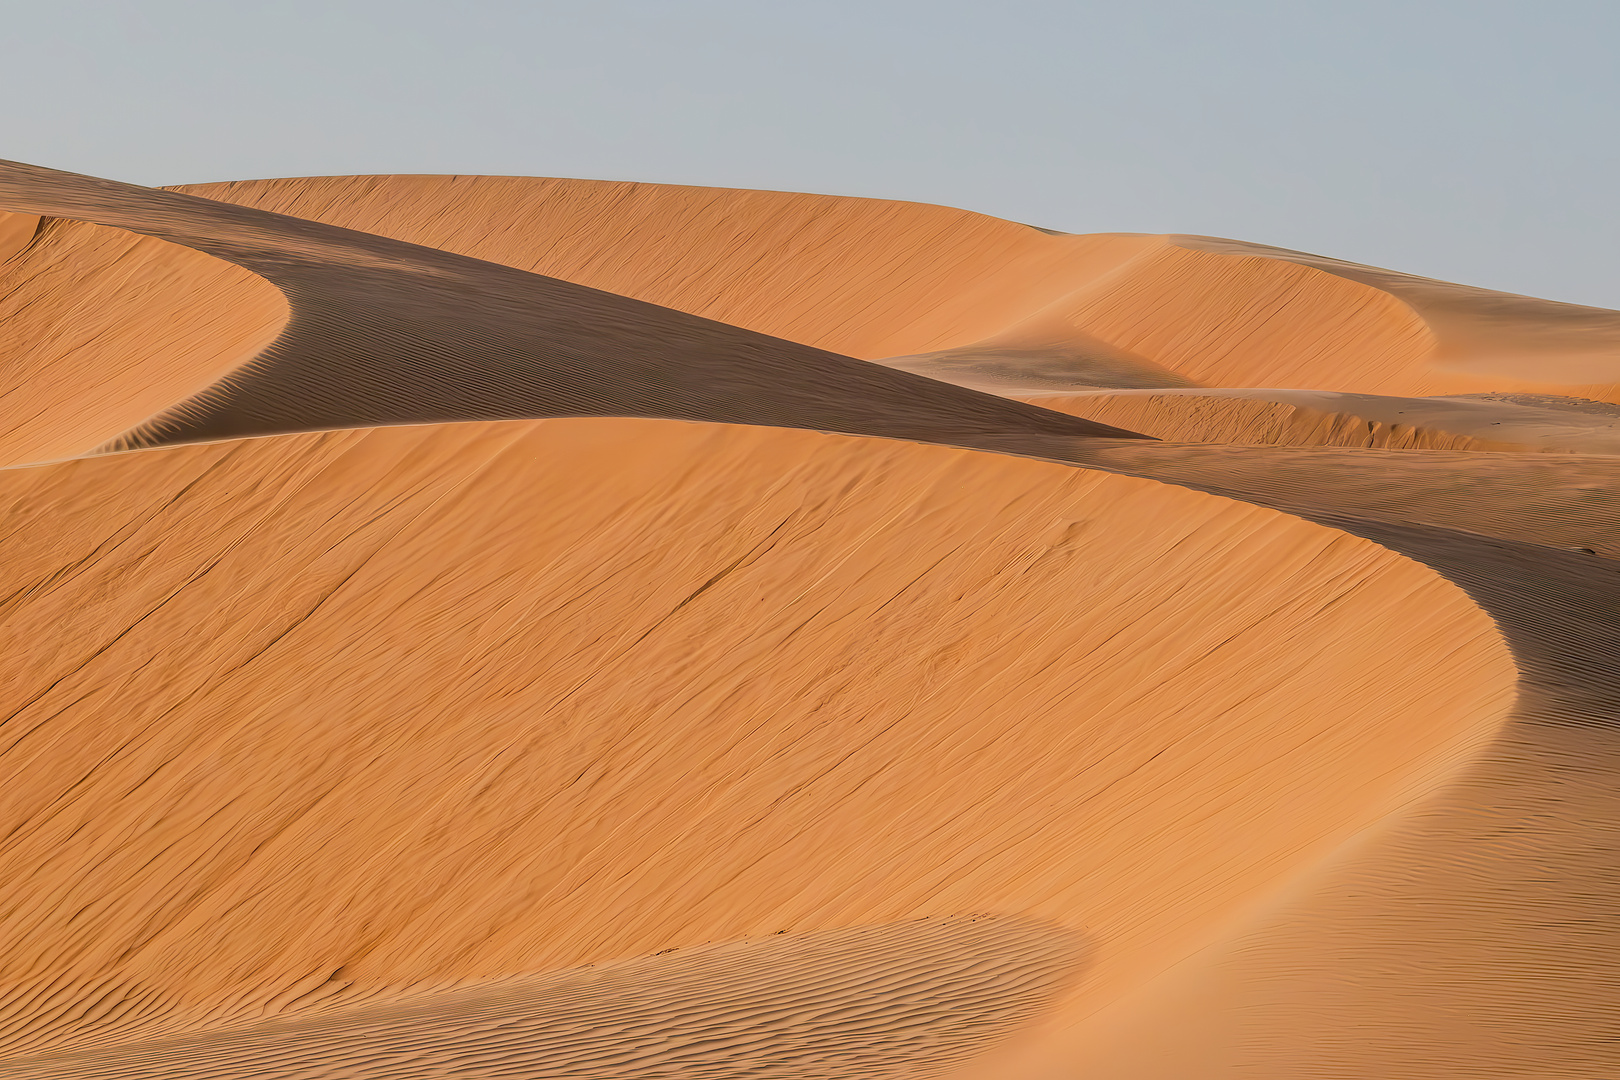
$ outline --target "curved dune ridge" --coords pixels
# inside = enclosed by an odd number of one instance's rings
[[[1041,385],[1101,367],[1101,385],[1290,387],[1403,396],[1510,390],[1615,400],[1620,378],[1620,313],[1498,293],[1268,247],[1201,237],[1052,233],[947,207],[798,194],[595,181],[489,177],[410,176],[301,178],[186,186],[176,190],[390,236],[570,280],[865,359],[900,357],[903,366],[987,388],[1030,368],[1030,351],[1050,356]],[[960,350],[955,363],[911,363],[913,355]]]
[[[1473,288],[1294,251],[1212,237],[1174,237],[1179,245],[1201,251],[1281,260],[1316,269],[1390,293],[1415,311],[1438,338],[1434,364],[1449,374],[1483,380],[1500,390],[1525,389],[1555,381],[1564,385],[1591,384],[1587,395],[1613,401],[1617,356],[1620,352],[1620,312]]]
[[[0,325],[31,328],[93,296],[110,329],[72,350],[20,340],[12,396],[47,410],[115,361],[164,401],[119,428],[119,393],[87,405],[70,440],[145,449],[0,472],[0,655],[6,656],[0,771],[0,1010],[0,1062],[17,1075],[350,1076],[1614,1076],[1620,991],[1613,667],[1620,511],[1607,406],[1606,315],[1200,237],[1062,236],[946,208],[773,193],[507,178],[329,178],[206,186],[172,194],[14,165],[0,172],[0,208],[46,216],[0,273],[42,292]],[[210,328],[209,290],[279,298],[264,352],[241,329]],[[1467,354],[1468,327],[1508,325],[1515,351]],[[158,289],[117,288],[117,266],[176,268]],[[158,325],[199,346],[144,345]]]
[[[193,246],[260,274],[287,295],[295,314],[266,352],[109,444],[116,449],[348,427],[549,416],[642,416],[807,428],[1005,449],[1026,449],[1076,436],[1139,438],[1134,433],[961,388],[583,286],[375,236],[182,195],[14,165],[0,171],[0,200],[54,216],[78,216]]]
[[[319,985],[328,1005],[389,987],[559,968],[730,938],[989,909],[1026,914],[1107,939],[1079,993],[1103,999],[1193,946],[1213,921],[1448,771],[1502,720],[1512,669],[1489,623],[1439,578],[1374,546],[1276,513],[1097,473],[960,451],[750,428],[577,420],[309,435],[103,458],[7,474],[16,538],[3,558],[26,600],[6,621],[18,705],[9,762],[7,878],[37,867],[9,916],[5,1045],[15,1054],[229,1023],[285,1009]],[[108,699],[136,710],[124,728],[104,724]],[[1308,650],[1274,653],[1277,633],[1309,639]]]
[[[10,215],[27,226],[27,237],[0,267],[0,390],[0,465],[56,459],[84,453],[210,385],[258,355],[280,334],[289,316],[283,294],[254,273],[183,246],[90,224]],[[7,222],[0,221],[0,256],[4,256]]]
[[[1264,452],[1208,446],[1128,462],[1104,451],[1108,465],[1286,508],[1360,533],[1427,562],[1461,584],[1498,619],[1522,672],[1516,715],[1493,747],[1411,814],[1395,815],[1327,861],[1318,874],[1237,924],[1227,938],[1007,1070],[1007,1075],[1062,1076],[1076,1069],[1111,1076],[1255,1075],[1260,1076],[1605,1076],[1615,1071],[1615,975],[1620,949],[1613,899],[1620,887],[1620,833],[1614,781],[1620,708],[1614,657],[1620,594],[1620,506],[1612,459],[1436,454],[1417,459],[1387,452],[1323,449]],[[1190,1021],[1173,1039],[1148,1037],[1167,1013]]]

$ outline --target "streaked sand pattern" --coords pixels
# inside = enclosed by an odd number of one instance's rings
[[[581,1075],[582,1064],[594,1074],[633,1077],[787,1076],[794,1077],[936,1075],[1048,1002],[1076,964],[1075,942],[1048,928],[1015,920],[968,917],[769,938],[421,995],[296,1023],[268,1023],[220,1033],[22,1062],[10,1075],[25,1077],[72,1075],[109,1078],[296,1077],[341,1075],[359,1080],[407,1075],[552,1077]]]
[[[0,370],[7,468],[0,472],[0,1071],[15,1076],[1608,1077],[1620,1072],[1616,647],[1620,501],[1612,454],[1620,317],[1223,240],[1061,235],[944,208],[816,196],[523,178],[367,177],[244,182],[167,193],[11,164],[0,171]]]

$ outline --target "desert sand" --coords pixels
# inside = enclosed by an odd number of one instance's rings
[[[1058,234],[945,207],[778,193],[522,178],[363,177],[257,181],[158,191],[8,163],[0,167],[0,357],[5,405],[0,482],[0,1074],[30,1077],[1613,1077],[1620,1068],[1620,735],[1616,684],[1620,316],[1211,238]]]

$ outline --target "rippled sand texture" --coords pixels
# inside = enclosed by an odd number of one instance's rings
[[[770,193],[501,178],[348,178],[209,185],[198,198],[7,165],[0,192],[20,240],[0,271],[3,378],[30,421],[6,446],[17,466],[0,472],[0,1071],[21,1076],[342,1077],[648,1076],[1607,1077],[1620,1068],[1614,654],[1620,502],[1602,407],[1562,399],[1612,397],[1602,314],[1448,286],[1446,318],[1427,315],[1414,278],[1191,238],[1066,237],[946,208]],[[1456,360],[1462,309],[1514,322],[1516,341],[1585,351],[1577,373],[1530,361],[1501,386]],[[1068,394],[1099,374],[1260,390]],[[1514,401],[1413,403],[1414,394],[1495,391]]]
[[[13,1077],[74,1076],[160,1080],[228,1076],[331,1076],[381,1078],[414,1075],[623,1076],[887,1077],[939,1073],[1042,1007],[1063,984],[1073,961],[1073,942],[1047,928],[1018,920],[969,917],[768,938],[506,981],[475,989],[448,990],[302,1022],[267,1023],[218,1034],[134,1044],[110,1051],[70,1054],[20,1063]]]

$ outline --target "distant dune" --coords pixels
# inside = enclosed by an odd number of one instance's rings
[[[367,177],[241,182],[162,192],[11,164],[0,170],[0,451],[0,881],[0,1073],[28,1077],[917,1077],[1611,1077],[1620,1072],[1620,877],[1617,439],[1620,314],[1494,294],[1257,246],[1187,237],[1064,236],[944,207],[788,194],[518,178]]]
[[[1169,371],[1168,385],[1286,387],[1404,396],[1501,391],[1544,392],[1619,402],[1620,313],[1492,292],[1269,247],[1201,237],[1055,234],[960,210],[917,204],[780,193],[568,180],[428,176],[317,178],[197,185],[177,190],[385,235],[559,277],[865,359],[959,349],[980,354],[1029,349],[1091,353]]]

